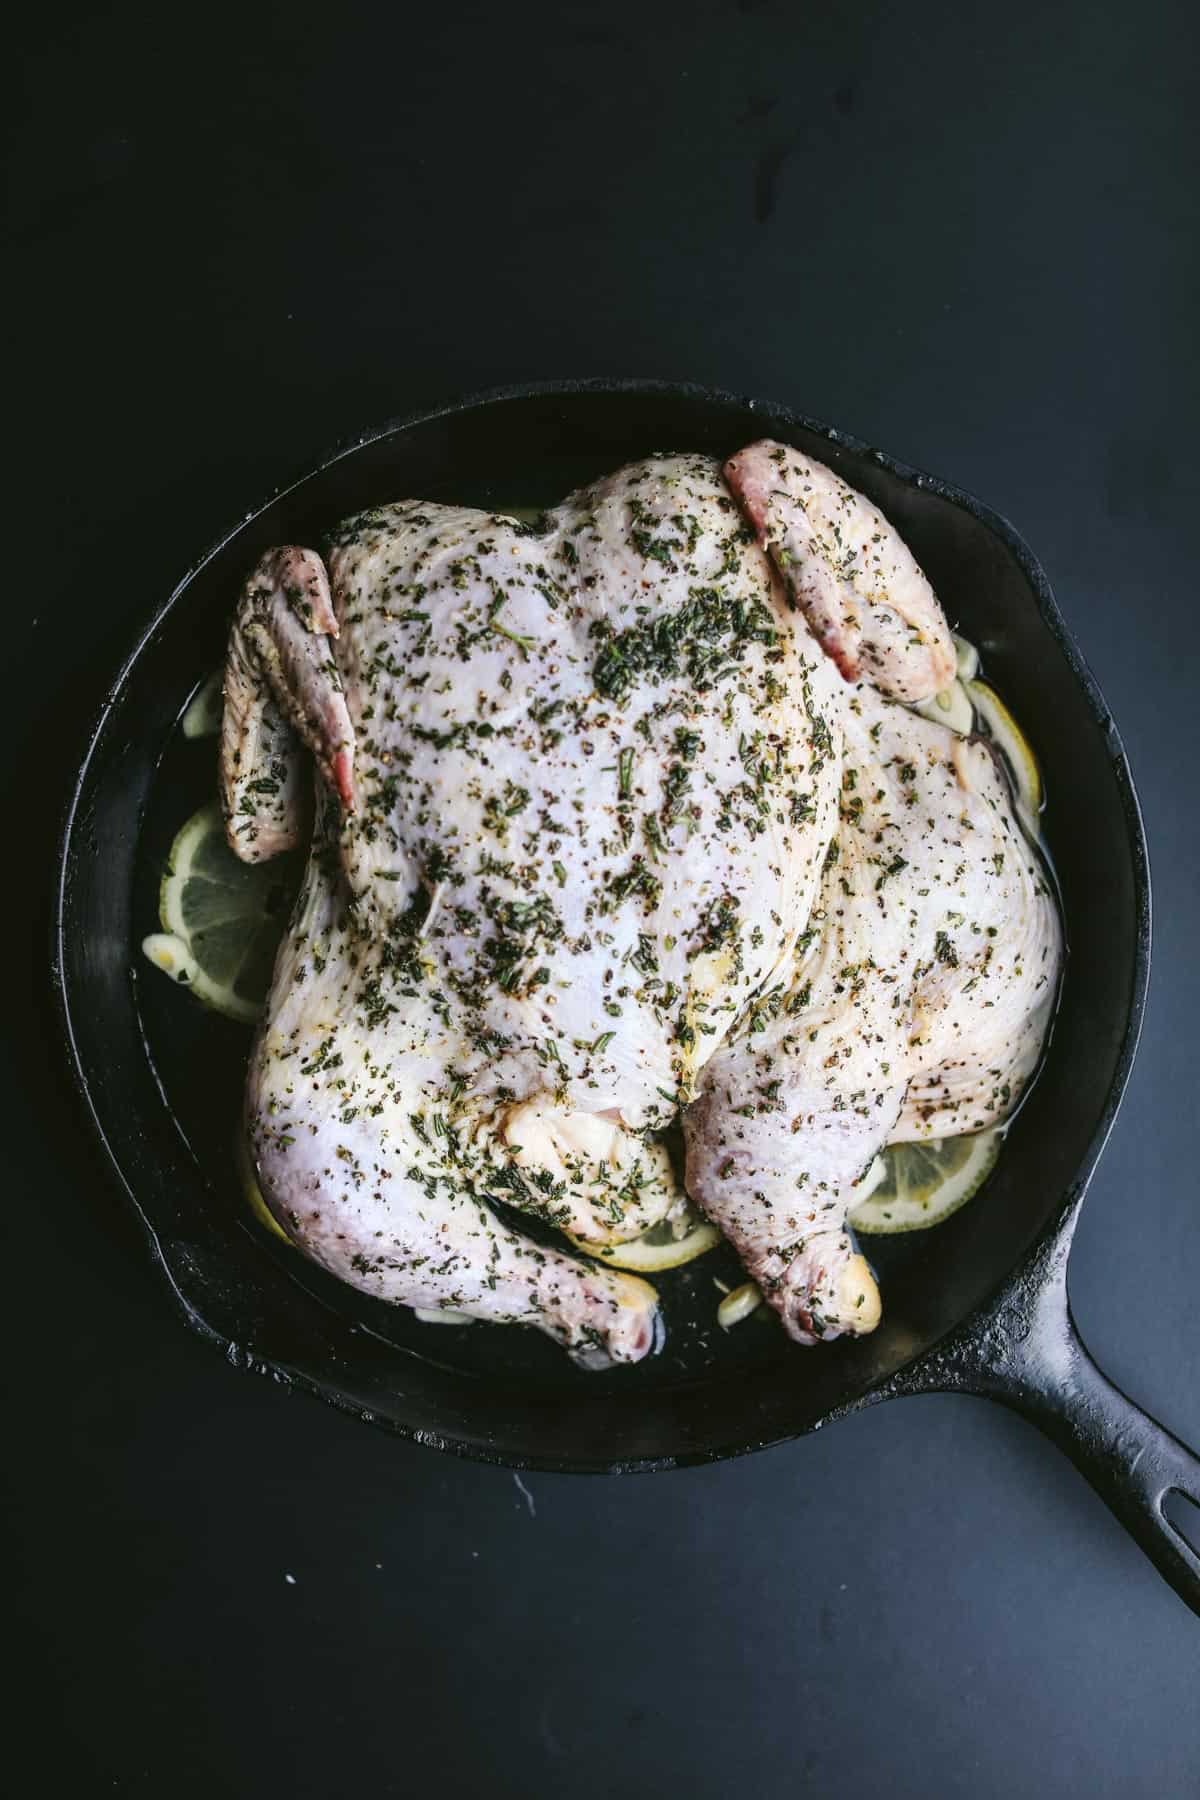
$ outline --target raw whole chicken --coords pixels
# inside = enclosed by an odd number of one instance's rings
[[[880,1317],[877,1287],[844,1224],[857,1185],[885,1142],[979,1129],[1009,1113],[1036,1064],[1054,998],[1061,948],[1055,907],[989,749],[909,710],[951,680],[955,652],[941,608],[905,546],[881,515],[828,470],[791,449],[764,441],[721,465],[698,455],[651,457],[573,495],[533,525],[475,510],[406,500],[344,521],[322,557],[296,546],[268,551],[244,586],[227,658],[220,771],[230,845],[251,862],[296,844],[310,831],[308,753],[319,769],[311,854],[248,1074],[247,1133],[264,1196],[289,1237],[334,1275],[392,1302],[538,1326],[587,1368],[640,1359],[662,1338],[654,1289],[585,1255],[681,1217],[686,1202],[657,1133],[682,1112],[689,1193],[726,1234],[798,1342],[869,1331]],[[522,1214],[559,1228],[580,1253],[525,1233]]]

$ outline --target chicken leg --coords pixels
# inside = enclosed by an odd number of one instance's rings
[[[770,1006],[759,1006],[707,1068],[700,1098],[685,1116],[688,1188],[732,1241],[794,1338],[804,1343],[872,1330],[881,1315],[875,1280],[846,1228],[846,1214],[875,1155],[888,1141],[982,1129],[1010,1112],[1036,1064],[1055,995],[1061,947],[1057,913],[1035,853],[1016,825],[1008,787],[988,750],[886,698],[922,699],[938,690],[953,670],[953,648],[941,609],[894,530],[863,499],[794,451],[763,443],[743,452],[727,466],[729,480],[789,587],[848,678],[840,701],[844,743],[838,823],[826,850],[821,892],[788,980]]]

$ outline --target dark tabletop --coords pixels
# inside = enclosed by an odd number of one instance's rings
[[[686,1473],[619,1480],[526,1476],[439,1459],[226,1366],[179,1323],[71,1103],[51,1023],[43,932],[56,815],[78,738],[124,643],[216,531],[340,435],[455,392],[522,378],[586,373],[685,377],[780,399],[964,485],[1014,520],[1039,555],[1123,731],[1145,808],[1156,886],[1155,973],[1142,1053],[1075,1241],[1071,1289],[1080,1324],[1102,1366],[1182,1436],[1200,1444],[1200,1207],[1197,1178],[1200,838],[1196,789],[1197,28],[1192,4],[741,4],[367,7],[29,8],[7,84],[16,255],[7,263],[15,494],[6,533],[8,994],[4,1279],[8,1676],[5,1766],[29,1771],[13,1792],[80,1796],[605,1795],[1200,1795],[1200,1628],[1062,1457],[1017,1418],[969,1398],[929,1398],[879,1408],[764,1456]]]

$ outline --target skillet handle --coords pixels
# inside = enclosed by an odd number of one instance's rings
[[[1200,1520],[1200,1457],[1131,1400],[1097,1366],[1081,1338],[1068,1305],[1065,1316],[1066,1333],[1053,1364],[1032,1361],[1026,1373],[1043,1377],[1008,1394],[995,1395],[1030,1419],[1063,1449],[1185,1603],[1200,1616]],[[1166,1501],[1191,1535],[1192,1543],[1164,1509]]]
[[[1080,1336],[1068,1302],[1065,1240],[1032,1262],[998,1303],[941,1353],[938,1371],[919,1385],[981,1394],[1014,1409],[1048,1435],[1070,1458],[1183,1601],[1200,1616],[1200,1457],[1125,1395],[1097,1366]],[[1183,1528],[1164,1509],[1165,1501]]]

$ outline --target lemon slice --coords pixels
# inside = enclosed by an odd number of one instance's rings
[[[293,901],[302,859],[296,852],[262,864],[244,865],[227,846],[220,809],[215,800],[192,816],[175,837],[160,888],[159,907],[162,931],[145,938],[142,949],[155,965],[217,1011],[240,1022],[252,1023],[260,1016],[270,984],[275,956]]]
[[[871,1190],[848,1215],[854,1231],[869,1236],[921,1230],[941,1222],[976,1194],[996,1163],[1004,1133],[998,1128],[986,1132],[944,1139],[888,1146],[867,1177]]]
[[[608,1266],[644,1274],[656,1273],[684,1265],[713,1248],[720,1241],[721,1233],[689,1205],[679,1229],[669,1221],[662,1221],[635,1239],[610,1245],[599,1245],[579,1239],[571,1240],[579,1250]]]
[[[993,742],[1001,752],[1012,771],[1018,804],[1027,828],[1037,836],[1037,819],[1043,804],[1043,787],[1038,763],[1028,742],[1008,709],[989,685],[981,680],[971,680],[965,684],[967,693],[978,717]]]

